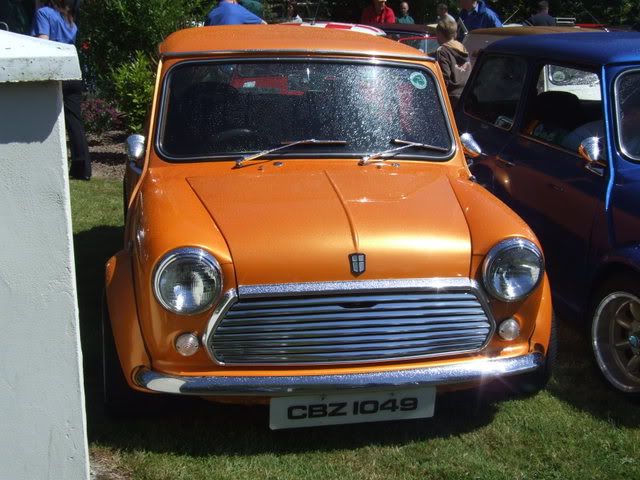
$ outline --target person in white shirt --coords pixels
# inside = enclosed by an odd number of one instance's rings
[[[450,20],[450,21],[455,23],[456,22],[453,16],[448,13],[448,7],[447,5],[443,3],[439,3],[436,8],[437,8],[437,12],[438,20]]]

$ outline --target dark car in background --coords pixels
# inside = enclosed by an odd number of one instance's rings
[[[571,35],[559,34],[509,38],[487,46],[480,55],[456,110],[459,130],[472,134],[482,151],[471,168],[478,181],[520,214],[531,226],[543,244],[556,310],[585,318],[590,324],[591,341],[597,363],[605,378],[617,389],[630,393],[640,393],[640,132],[640,33],[579,32]]]

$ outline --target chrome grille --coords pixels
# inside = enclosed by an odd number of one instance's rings
[[[284,296],[242,299],[233,304],[217,321],[212,333],[207,339],[209,351],[217,362],[228,365],[241,364],[255,365],[372,362],[425,357],[477,351],[484,346],[492,332],[493,324],[486,314],[482,304],[473,291],[440,291],[416,291]]]

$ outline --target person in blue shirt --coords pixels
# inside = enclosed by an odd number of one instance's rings
[[[91,162],[80,107],[82,96],[82,81],[68,81],[63,83],[63,96],[65,123],[71,146],[71,163],[70,176],[78,179],[87,180],[91,179]],[[78,30],[74,20],[75,7],[77,2],[73,0],[48,0],[43,7],[39,8],[35,13],[31,30],[31,35],[36,37],[61,43],[74,45]]]
[[[213,8],[208,14],[204,24],[206,26],[229,25],[252,24],[262,24],[266,23],[260,18],[242,6],[238,4],[237,0],[221,0],[217,7]]]
[[[459,3],[461,9],[460,18],[464,23],[467,30],[470,31],[480,28],[502,27],[502,23],[497,15],[493,10],[489,8],[483,0],[460,0]]]

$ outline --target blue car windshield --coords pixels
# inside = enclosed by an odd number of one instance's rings
[[[390,148],[393,138],[441,147],[437,150],[410,148],[399,153],[398,157],[437,160],[448,159],[453,148],[453,137],[435,79],[428,69],[391,64],[353,63],[333,61],[293,61],[271,60],[236,63],[206,62],[185,62],[172,68],[165,80],[157,143],[160,154],[173,161],[214,158],[224,156],[242,155],[275,147],[283,143],[304,139],[338,140],[342,143],[295,146],[283,151],[282,155],[309,156],[360,156]]]
[[[640,160],[640,131],[637,126],[640,122],[640,71],[636,70],[621,75],[616,82],[616,97],[618,117],[618,135],[620,146],[625,154],[635,160]]]

